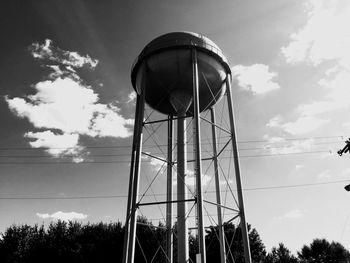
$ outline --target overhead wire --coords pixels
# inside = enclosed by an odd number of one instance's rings
[[[344,138],[343,134],[338,136],[321,136],[309,137],[287,138],[283,138],[282,137],[283,141],[276,142],[272,142],[268,140],[238,140],[237,143],[245,144],[248,143],[282,143],[285,141],[294,141],[313,140],[317,140],[326,139],[337,138],[342,139]],[[127,149],[131,148],[131,145],[116,145],[110,146],[104,145],[106,146],[83,146],[84,148],[89,149],[112,149],[127,148]],[[43,147],[30,148],[28,147],[19,147],[11,146],[13,147],[8,147],[2,146],[4,147],[0,147],[0,150],[46,150],[49,148]],[[145,147],[155,148],[159,146],[163,147],[168,146],[165,144],[159,144],[158,146],[152,145],[143,145],[143,149]],[[75,147],[51,147],[48,149],[65,149],[69,150],[70,149],[75,149]],[[317,143],[319,144],[338,143],[336,142],[323,142],[321,143]],[[228,139],[231,136],[227,136]],[[338,141],[341,142],[343,141]]]
[[[0,196],[0,200],[60,200],[89,199],[102,199],[123,198],[127,198],[127,195],[92,195],[88,196],[36,196],[32,197],[28,196]],[[348,180],[339,180],[323,182],[310,183],[296,184],[287,185],[265,186],[259,187],[243,188],[243,191],[254,191],[267,190],[280,189],[297,188],[317,186],[328,185],[342,183],[349,183],[350,179]],[[157,195],[158,196],[165,196],[166,194],[155,193],[151,195],[144,195],[149,197]],[[216,193],[216,191],[207,191],[207,193]],[[230,192],[225,190],[220,192]],[[232,191],[238,191],[233,189]]]

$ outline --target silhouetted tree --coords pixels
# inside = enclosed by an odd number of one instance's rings
[[[137,222],[137,229],[135,251],[135,262],[156,262],[154,263],[161,262],[166,262],[165,250],[166,234],[166,230],[164,225],[160,223],[156,226],[153,225],[152,222],[148,221],[146,217],[138,217]]]
[[[350,263],[350,255],[349,251],[344,248],[340,243],[334,242],[330,243],[324,239],[314,239],[310,246],[304,245],[301,250],[298,254],[299,259],[301,263],[309,263],[313,262],[326,263]]]
[[[0,239],[0,263],[29,263],[33,262],[38,263],[50,262],[55,263],[61,262],[70,263],[122,262],[124,230],[120,222],[105,224],[106,223],[89,224],[83,225],[77,222],[58,221],[50,224],[46,229],[44,226],[31,226],[25,225],[19,226],[13,225],[7,229]],[[152,262],[156,263],[161,262],[166,262],[165,249],[165,244],[166,230],[163,224],[154,225],[144,217],[139,217],[137,221],[137,237],[135,247],[135,262]],[[230,254],[237,263],[244,262],[243,249],[241,238],[241,230],[232,224],[225,224],[225,231],[226,240],[230,247]],[[265,248],[255,228],[249,231],[249,236],[251,247],[253,262],[261,262],[265,255]],[[219,258],[218,241],[216,235],[217,228],[211,227],[207,232],[206,240],[208,262],[215,262]],[[189,254],[192,262],[195,262],[195,258],[198,251],[198,242],[195,236],[189,235]],[[176,239],[176,223],[174,229],[174,258],[176,259],[177,242]],[[228,262],[233,262],[232,257],[229,256]]]
[[[7,229],[0,240],[0,263],[29,263],[33,262],[37,263],[56,262],[74,263],[111,262],[121,262],[123,242],[123,229],[121,223],[102,224],[104,223],[81,226],[81,223],[73,222],[67,223],[63,221],[59,221],[55,223],[51,223],[46,231],[43,226],[39,227],[36,225],[33,227],[27,225],[19,226],[13,225]]]
[[[285,247],[286,246],[282,243],[279,243],[279,244],[278,248],[274,247],[272,249],[270,253],[266,256],[265,263],[296,263],[298,262],[297,258],[293,255],[291,253],[289,249]]]
[[[225,239],[225,243],[227,256],[227,262],[244,263],[244,252],[242,238],[242,232],[240,227],[236,227],[233,223],[224,224]],[[258,263],[263,262],[266,256],[265,247],[256,229],[252,229],[248,225],[248,235],[249,237],[251,254],[253,262]],[[207,251],[207,262],[214,262],[220,258],[219,244],[218,237],[218,231],[217,227],[210,227],[207,231],[206,239]]]

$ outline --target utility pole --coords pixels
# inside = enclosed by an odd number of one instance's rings
[[[345,142],[346,144],[343,149],[339,150],[337,153],[341,156],[345,153],[349,152],[350,154],[350,138],[346,141]]]
[[[342,148],[344,149],[342,149],[337,152],[340,155],[338,156],[342,156],[345,153],[349,152],[350,154],[350,137],[346,142],[345,140],[346,145]],[[346,191],[350,191],[350,184],[349,184],[344,187],[344,188]]]

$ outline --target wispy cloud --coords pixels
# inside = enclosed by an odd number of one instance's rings
[[[146,154],[142,155],[141,158],[148,161],[150,166],[157,172],[160,170],[162,170],[159,172],[164,172],[167,168],[167,163],[161,160],[163,158],[159,157],[160,159],[155,158],[148,155],[146,155],[151,153],[146,152]],[[156,155],[155,157],[157,157]]]
[[[299,219],[305,216],[305,213],[302,211],[298,209],[293,209],[282,215],[274,218],[274,220],[280,221],[288,219]]]
[[[190,170],[188,170],[186,174],[186,178],[185,179],[186,185],[191,186],[189,187],[194,187],[196,184],[196,179],[194,171]],[[202,186],[206,186],[212,180],[212,176],[206,174],[202,174],[201,178],[202,182]]]
[[[267,127],[281,129],[286,132],[293,135],[298,135],[308,133],[320,127],[326,123],[330,121],[328,120],[319,118],[315,116],[311,115],[302,115],[294,121],[286,121],[280,116],[273,117],[267,124]]]
[[[280,88],[279,84],[273,81],[277,76],[277,72],[272,72],[269,70],[269,66],[262,64],[253,64],[255,65],[247,66],[239,65],[232,67],[233,77],[238,80],[238,84],[242,89],[250,91],[255,94],[263,94],[270,91]]]
[[[347,123],[343,123],[342,125],[345,129],[350,130],[350,122],[345,122]]]
[[[45,39],[45,43],[41,44],[37,43],[33,43],[29,48],[30,51],[33,57],[37,59],[52,62],[56,64],[59,64],[75,68],[80,68],[87,65],[91,68],[95,68],[98,63],[98,60],[92,58],[88,55],[83,56],[76,52],[69,51],[63,50],[58,47],[54,46],[50,39]]]
[[[271,151],[270,152],[273,154],[283,154],[296,153],[301,152],[306,150],[310,150],[314,142],[314,139],[310,138],[310,139],[303,140],[289,141],[287,142],[284,138],[280,137],[270,137],[269,135],[265,135],[263,138],[267,140],[268,146],[266,146],[266,149]]]
[[[134,92],[131,92],[128,96],[127,104],[128,103],[133,102],[137,101],[136,100],[137,95],[136,92],[132,91]]]
[[[285,56],[288,63],[293,63],[308,62],[317,65],[326,60],[330,60],[337,59],[341,60],[341,65],[345,65],[349,66],[349,48],[350,43],[349,34],[350,30],[347,26],[350,22],[350,4],[346,1],[333,0],[329,1],[309,0],[307,5],[308,13],[308,20],[304,26],[290,36],[292,41],[286,46],[281,49],[283,55]]]
[[[56,212],[51,214],[45,213],[36,213],[36,215],[40,218],[44,219],[57,220],[67,221],[76,220],[83,220],[87,218],[89,216],[87,215],[82,213],[72,212],[66,212],[58,211]]]
[[[325,93],[323,98],[299,106],[296,110],[297,118],[293,121],[284,121],[275,126],[293,135],[307,133],[317,129],[331,121],[323,115],[326,113],[344,109],[350,107],[350,94],[349,90],[350,76],[350,52],[349,48],[350,44],[350,28],[346,25],[350,24],[350,3],[346,1],[336,1],[338,0],[326,1],[310,0],[308,3],[308,19],[305,25],[290,36],[291,40],[289,44],[280,49],[287,62],[293,65],[304,63],[317,66],[324,62],[329,62],[329,67],[324,73],[324,77],[317,82]]]
[[[54,46],[51,40],[47,40],[42,45],[35,43],[31,45],[30,50],[34,58],[38,59],[44,67],[48,67],[52,72],[48,75],[46,80],[41,81],[32,86],[37,92],[33,95],[11,98],[5,95],[5,99],[11,111],[20,118],[25,118],[41,131],[29,131],[24,136],[31,139],[30,145],[35,148],[40,147],[47,148],[49,153],[55,156],[66,155],[75,155],[79,159],[79,154],[84,150],[83,146],[79,145],[79,139],[81,135],[85,135],[93,137],[114,137],[125,138],[132,134],[130,129],[134,120],[125,118],[120,114],[120,110],[114,103],[106,104],[99,103],[99,96],[94,92],[93,88],[84,82],[75,70],[84,66],[94,69],[98,62],[87,55],[83,56],[75,52],[66,51]],[[61,149],[56,149],[59,145]]]
[[[317,177],[318,180],[322,181],[326,180],[326,181],[332,178],[331,170],[329,169],[327,169],[323,171],[318,174]]]

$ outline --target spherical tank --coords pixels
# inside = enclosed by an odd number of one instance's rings
[[[176,111],[172,105],[170,99],[170,95],[175,92],[181,91],[182,94],[187,94],[192,97],[193,91],[193,80],[194,76],[193,63],[193,50],[196,49],[196,54],[198,69],[199,103],[199,108],[200,112],[210,108],[213,105],[222,97],[226,89],[225,78],[231,72],[229,64],[227,60],[218,46],[208,38],[199,34],[188,32],[173,32],[161,36],[153,40],[145,47],[137,58],[132,68],[131,78],[133,87],[138,94],[141,94],[141,89],[145,89],[145,100],[151,107],[160,112],[169,115],[176,115]],[[191,116],[193,111],[193,99],[186,114]]]

